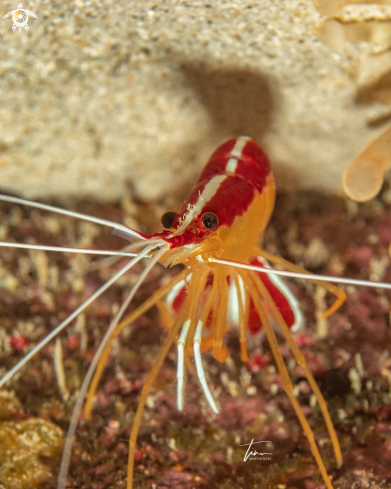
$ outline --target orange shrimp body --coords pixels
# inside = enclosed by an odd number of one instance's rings
[[[185,356],[194,356],[198,377],[204,394],[212,410],[216,413],[220,411],[209,389],[202,363],[202,352],[213,350],[214,358],[223,363],[229,354],[223,339],[233,326],[238,328],[242,362],[248,360],[247,335],[264,329],[287,393],[310,443],[312,450],[328,489],[332,487],[310,427],[293,393],[293,388],[278,343],[274,328],[284,337],[303,370],[320,406],[333,444],[338,467],[342,462],[339,443],[323,397],[299,349],[293,339],[290,330],[301,325],[301,314],[297,301],[282,280],[267,273],[268,260],[289,270],[304,273],[302,269],[257,247],[272,213],[275,199],[275,183],[269,160],[261,148],[247,136],[231,140],[220,146],[212,155],[195,186],[177,213],[165,213],[162,219],[165,230],[150,236],[142,235],[147,241],[157,240],[166,244],[167,251],[160,251],[159,261],[167,267],[180,263],[186,266],[181,273],[158,291],[116,327],[102,354],[89,391],[85,408],[86,416],[90,415],[93,397],[113,340],[126,326],[133,322],[154,304],[158,307],[168,328],[168,334],[143,388],[129,443],[128,489],[132,488],[133,474],[133,459],[140,422],[148,393],[173,342],[177,341],[178,357],[177,386],[177,407],[181,411],[184,406]],[[339,298],[325,315],[331,314],[345,299],[345,293],[333,284],[312,280]],[[212,263],[217,258],[256,265],[265,268],[265,273]]]
[[[200,263],[200,258],[206,260],[211,255],[225,259],[248,263],[253,263],[254,249],[261,238],[272,213],[275,199],[275,187],[274,178],[268,158],[261,148],[250,138],[243,137],[230,140],[221,146],[213,153],[195,186],[173,219],[170,229],[152,236],[162,238],[170,244],[171,248],[162,258],[162,262],[166,265],[180,262],[186,264],[192,271],[197,270],[204,277],[208,273],[205,290],[209,292],[213,289],[219,306],[216,302],[210,309],[203,307],[203,324],[209,312],[209,334],[202,338],[201,350],[205,350],[212,345],[217,361],[224,362],[227,356],[227,350],[222,345],[223,333],[227,331],[225,318],[230,319],[240,327],[241,356],[244,362],[248,360],[246,340],[249,319],[252,318],[252,331],[259,330],[260,319],[255,321],[259,324],[254,326],[254,318],[257,314],[252,299],[247,300],[247,311],[244,310],[246,301],[237,300],[239,279],[237,272],[206,263]],[[264,278],[264,282],[289,326],[301,324],[301,315],[294,298],[286,288],[283,294],[278,287],[282,282],[276,276],[271,280],[264,274],[257,275]],[[231,301],[235,299],[236,317],[227,317],[228,303],[227,298],[231,289]],[[192,355],[191,338],[194,334],[195,327],[193,323],[193,334],[187,339],[188,346],[187,351]],[[189,299],[195,302],[202,303],[203,296]],[[172,302],[176,298],[171,296],[167,306],[172,310]],[[182,292],[187,287],[183,284]],[[176,307],[175,314],[180,311]],[[199,294],[200,288],[195,292]]]

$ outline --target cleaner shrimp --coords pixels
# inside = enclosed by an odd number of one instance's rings
[[[346,299],[345,291],[329,282],[391,288],[390,284],[314,275],[289,262],[258,247],[273,210],[275,198],[274,177],[266,153],[249,137],[239,137],[224,143],[213,153],[195,186],[177,213],[169,211],[162,216],[163,231],[152,235],[146,235],[114,222],[0,194],[0,200],[16,204],[21,204],[74,217],[112,228],[112,233],[133,242],[119,251],[66,248],[1,242],[0,246],[5,246],[52,251],[76,252],[127,258],[128,262],[101,287],[20,360],[0,381],[1,388],[33,357],[117,280],[144,258],[151,259],[129,292],[107,330],[91,362],[78,393],[64,447],[57,489],[65,489],[76,430],[83,407],[85,418],[90,417],[93,407],[93,400],[114,340],[126,328],[154,306],[161,312],[168,332],[142,390],[129,441],[127,489],[132,489],[136,443],[143,413],[147,398],[162,365],[173,343],[177,343],[177,407],[180,412],[184,409],[184,397],[186,365],[190,366],[189,358],[194,358],[196,371],[202,391],[211,410],[219,414],[219,408],[209,387],[201,354],[210,351],[218,362],[225,362],[229,353],[225,339],[232,326],[238,329],[241,361],[248,362],[247,337],[249,326],[263,328],[286,392],[305,434],[321,474],[328,489],[333,487],[311,428],[294,392],[289,373],[280,349],[277,334],[284,338],[298,364],[302,369],[319,405],[333,446],[337,468],[342,465],[342,455],[338,439],[324,398],[291,332],[301,327],[302,318],[298,301],[281,279],[281,275],[308,279],[336,297],[335,303],[323,314],[327,317],[334,313]],[[127,308],[149,272],[158,261],[166,267],[182,264],[185,268],[124,319]],[[270,263],[281,267],[285,271],[272,269]]]

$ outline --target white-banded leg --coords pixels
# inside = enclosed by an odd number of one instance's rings
[[[186,320],[182,329],[180,337],[177,343],[178,352],[177,375],[177,409],[182,412],[184,405],[184,375],[185,371],[184,360],[184,346],[186,342],[187,337],[191,321],[190,319]]]
[[[85,376],[76,401],[72,415],[64,447],[60,471],[58,479],[57,489],[65,489],[66,485],[66,479],[68,474],[73,442],[83,403],[96,368],[100,358],[106,346],[125,311],[131,301],[147,275],[152,268],[159,260],[163,254],[167,251],[168,245],[163,242],[163,246],[157,253],[142,273],[124,301],[120,309],[111,323],[105,335],[96,352]],[[157,246],[153,244],[144,249],[140,254],[144,256]]]
[[[201,353],[200,349],[201,345],[203,324],[202,321],[199,321],[195,333],[193,346],[197,372],[198,377],[208,403],[215,414],[219,414],[219,411],[207,384],[203,367]]]

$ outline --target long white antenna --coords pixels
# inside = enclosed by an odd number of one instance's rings
[[[0,242],[0,247],[7,247],[20,249],[33,250],[51,251],[58,252],[64,252],[84,254],[104,255],[107,256],[132,257],[137,256],[137,253],[130,252],[124,251],[87,249],[83,248],[61,247],[49,246],[43,245],[27,244],[7,242]],[[125,248],[130,249],[139,247],[142,245],[146,245],[144,241],[135,243]],[[152,239],[147,241],[150,244],[156,243],[160,243],[163,241],[160,239]],[[146,258],[150,258],[149,254]]]
[[[145,240],[146,238],[136,231],[116,222],[103,219],[72,211],[67,210],[45,204],[40,203],[6,195],[0,193],[0,200],[3,201],[37,208],[48,211],[73,217],[92,222],[112,228],[117,229],[122,231],[128,235],[132,235],[140,239]]]
[[[333,282],[358,286],[365,286],[369,287],[391,289],[390,283],[340,277],[301,273],[275,269],[267,267],[261,267],[243,263],[209,257],[208,261],[225,265],[277,275],[296,278],[311,279],[315,279],[321,281]],[[124,257],[132,257],[137,256],[137,253],[111,250],[101,250],[78,248],[25,244],[8,242],[0,242],[0,247],[7,247],[30,250],[36,250],[85,254]],[[155,240],[148,240],[148,243],[161,243],[161,240],[157,239]],[[142,242],[133,244],[141,246]],[[145,258],[151,258],[151,255],[146,255]]]
[[[52,246],[36,245],[16,243],[4,242],[0,242],[0,247],[7,247],[20,249],[33,250],[51,251],[58,252],[64,252],[84,254],[89,254],[111,256],[121,256],[130,257],[137,256],[137,253],[133,253],[111,250],[105,250],[87,249],[81,248],[59,247]]]
[[[261,267],[229,260],[225,260],[211,257],[207,261],[221,264],[265,273],[297,278],[301,278],[309,280],[315,279],[321,281],[333,282],[346,284],[360,286],[365,286],[369,287],[391,289],[391,283],[379,282],[365,280],[345,278],[343,277],[327,276],[323,275],[299,273],[282,270],[276,270],[271,268]]]
[[[131,290],[109,327],[98,349],[95,354],[93,359],[85,376],[77,399],[74,408],[65,443],[59,476],[58,480],[57,489],[65,489],[73,442],[83,403],[96,368],[103,351],[113,332],[135,294],[138,289],[151,269],[156,263],[167,249],[169,245],[163,242],[163,246],[144,270]],[[139,254],[145,254],[151,251],[152,247],[147,247]]]

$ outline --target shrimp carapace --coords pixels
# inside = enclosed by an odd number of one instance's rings
[[[217,149],[210,158],[198,181],[174,218],[170,229],[153,235],[154,238],[160,238],[169,243],[171,248],[163,258],[167,260],[166,264],[182,263],[191,257],[201,256],[208,252],[209,245],[212,253],[222,258],[243,261],[248,260],[252,253],[253,246],[257,244],[270,218],[274,206],[275,196],[275,187],[274,178],[268,158],[262,149],[250,138],[242,137],[228,141]]]

